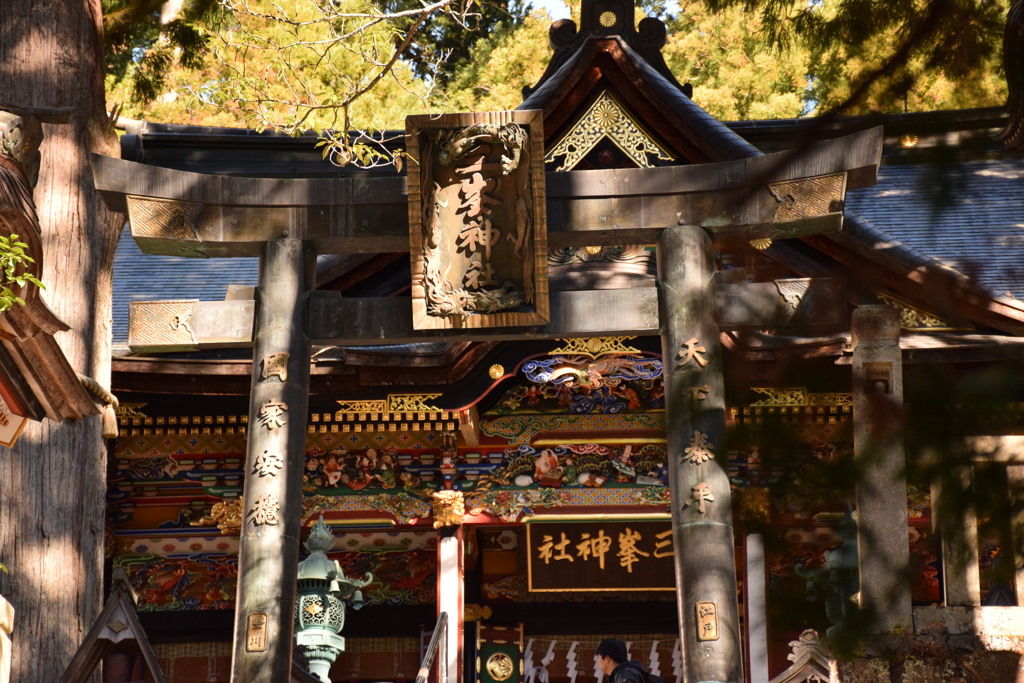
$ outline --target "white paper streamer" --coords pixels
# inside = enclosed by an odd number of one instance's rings
[[[571,644],[566,656],[567,675],[571,683],[575,683],[575,680],[578,674],[577,667],[577,659],[576,650],[578,646],[578,641],[573,641]]]
[[[675,641],[672,652],[672,657],[673,673],[675,677],[675,683],[682,683],[683,669],[682,664],[681,641],[677,638]]]
[[[660,641],[653,641],[650,652],[648,663],[648,669],[651,674],[658,676],[660,676],[660,667],[659,654],[657,648]]]

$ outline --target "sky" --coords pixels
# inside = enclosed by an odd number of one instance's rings
[[[531,4],[539,8],[543,8],[547,10],[553,20],[557,20],[563,18],[570,18],[570,13],[566,4],[560,0],[531,0]]]

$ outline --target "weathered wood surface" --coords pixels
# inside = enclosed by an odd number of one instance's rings
[[[664,366],[666,447],[669,469],[670,506],[675,557],[676,591],[684,681],[743,683],[744,647],[740,631],[730,485],[726,450],[725,393],[720,335],[714,320],[713,287],[714,261],[712,244],[705,231],[695,226],[682,226],[663,231],[658,247],[658,271],[661,282],[662,350]]]
[[[604,335],[651,335],[660,333],[656,288],[652,283],[647,286],[609,290],[555,291],[551,293],[551,322],[542,326],[513,328],[460,330],[460,339],[493,341]],[[251,300],[204,302],[186,301],[130,302],[129,346],[136,352],[188,351],[203,348],[251,346],[255,303]],[[840,329],[843,321],[830,312],[844,310],[845,292],[841,282],[824,278],[783,281],[801,293],[802,300],[794,304],[786,303],[774,283],[732,284],[718,285],[716,316],[722,329],[758,328],[797,328],[808,331]],[[414,330],[410,302],[407,298],[345,298],[334,292],[312,292],[307,333],[313,344],[350,346],[409,343],[445,337],[444,330]]]
[[[92,185],[88,152],[117,149],[104,105],[100,1],[41,4],[32,0],[3,0],[4,33],[0,41],[0,91],[2,98],[26,108],[72,107],[74,112],[68,125],[44,125],[39,180],[33,192],[43,236],[45,299],[48,306],[70,329],[57,339],[72,369],[108,384],[110,368],[111,275],[115,248],[124,217],[110,216]],[[107,452],[98,416],[28,424],[14,448],[4,450],[0,460],[0,554],[10,573],[0,572],[0,592],[18,608],[16,637],[13,641],[11,680],[21,683],[53,683],[70,660],[102,607]]]
[[[284,239],[267,243],[261,262],[258,292],[259,305],[253,360],[239,552],[231,680],[236,683],[275,683],[288,680],[292,660],[294,615],[300,548],[302,501],[309,389],[310,345],[302,326],[308,299],[306,295],[315,281],[315,255],[302,240]]]
[[[700,225],[713,233],[716,240],[792,237],[839,229],[845,190],[873,184],[881,151],[881,129],[873,129],[819,144],[797,157],[784,152],[730,162],[649,169],[589,170],[546,174],[549,247],[598,244],[653,243],[660,229],[679,224]],[[356,177],[325,179],[248,178],[189,173],[94,155],[96,186],[111,207],[131,210],[133,235],[144,253],[199,256],[258,256],[261,243],[284,235],[311,241],[318,253],[404,252],[409,250],[406,182],[404,177]],[[842,182],[823,185],[821,179],[835,176]]]

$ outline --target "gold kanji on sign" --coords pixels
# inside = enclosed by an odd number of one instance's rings
[[[286,403],[278,401],[269,401],[261,405],[258,410],[257,417],[258,424],[272,431],[281,427],[287,424],[286,415],[288,408]]]
[[[699,430],[695,430],[689,446],[684,449],[684,460],[688,460],[693,464],[700,464],[715,458],[712,451],[713,445],[709,441],[709,436]]]
[[[247,519],[255,526],[270,525],[277,525],[279,521],[278,514],[280,511],[280,504],[276,496],[269,494],[264,494],[257,499],[247,515]]]
[[[702,367],[708,365],[709,361],[703,356],[707,351],[704,346],[700,345],[698,338],[694,337],[683,344],[676,356],[677,367],[682,367],[688,365],[691,361]]]
[[[269,354],[263,358],[261,379],[266,380],[275,375],[282,382],[287,381],[287,365],[290,354],[287,352],[278,352]]]
[[[279,454],[270,452],[266,450],[261,455],[257,456],[254,464],[253,473],[260,476],[276,476],[282,468],[284,464],[284,458]]]

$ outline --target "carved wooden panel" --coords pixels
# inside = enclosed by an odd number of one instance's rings
[[[546,259],[547,255],[542,116],[538,110],[407,117],[408,185],[414,329],[486,328],[545,324],[549,316]]]

